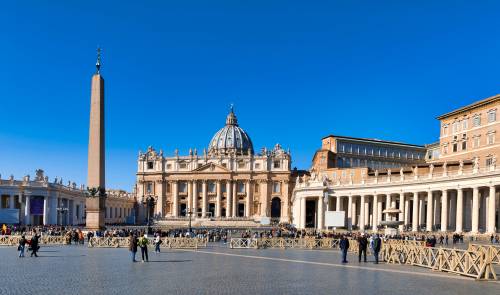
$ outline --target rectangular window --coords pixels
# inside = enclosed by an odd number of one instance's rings
[[[238,163],[238,168],[241,168],[239,169],[245,168],[245,162],[241,161],[239,162]]]
[[[467,130],[468,124],[467,118],[466,120],[465,118],[462,122],[462,130]]]
[[[453,152],[457,152],[458,150],[458,145],[455,141],[455,143],[453,143]]]
[[[481,137],[477,136],[473,138],[473,147],[476,148],[480,147],[480,138]]]
[[[444,125],[443,128],[443,135],[447,135],[448,133],[448,125]]]
[[[254,191],[255,193],[259,193],[259,184],[255,184],[254,187]]]
[[[465,140],[463,141],[462,142],[462,149],[464,152],[467,148],[467,141]]]
[[[181,193],[187,193],[187,183],[185,182],[179,182],[178,184],[179,188],[178,186],[178,191]]]
[[[493,158],[489,157],[491,158],[487,158],[486,161],[486,166],[488,167],[493,165]]]
[[[496,110],[492,110],[488,112],[488,122],[491,123],[496,121]]]
[[[154,163],[152,161],[148,161],[147,164],[147,169],[152,170],[150,169],[154,169],[153,168]]]
[[[260,164],[259,163],[255,163],[255,168],[256,170],[260,169]]]
[[[281,191],[281,183],[279,182],[274,182],[273,185],[273,193],[280,193]]]
[[[216,183],[214,182],[208,182],[208,192],[213,193],[217,192],[216,191]]]
[[[187,168],[187,164],[185,163],[180,163],[179,165],[180,169],[186,169]]]
[[[237,192],[240,193],[245,193],[245,184],[242,182],[237,182]]]
[[[280,163],[281,165],[280,161],[274,161],[273,163],[273,167],[276,168],[280,168]]]
[[[146,186],[146,192],[149,193],[147,194],[152,193],[152,183],[150,182],[148,182]]]
[[[473,127],[477,127],[480,126],[481,122],[480,117],[480,115],[475,115],[473,118]]]
[[[491,132],[492,133],[488,133],[487,136],[487,144],[490,144],[488,145],[494,144],[495,140],[495,133]]]
[[[166,166],[167,170],[171,170],[172,165],[171,164],[167,164]]]

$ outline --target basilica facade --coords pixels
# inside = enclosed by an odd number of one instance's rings
[[[256,154],[250,136],[239,126],[236,115],[231,107],[224,126],[216,132],[206,148],[200,153],[195,149],[190,149],[188,155],[180,155],[176,149],[173,156],[165,156],[162,150],[158,151],[151,147],[145,152],[139,152],[137,178],[137,198],[144,203],[150,195],[155,201],[148,214],[160,219],[167,220],[182,219],[189,215],[199,219],[236,220],[252,220],[266,223],[272,220],[278,222],[290,222],[290,195],[293,190],[294,178],[297,173],[291,170],[291,158],[290,153],[277,144],[270,150],[263,148]],[[146,210],[140,218],[144,218],[148,215]]]

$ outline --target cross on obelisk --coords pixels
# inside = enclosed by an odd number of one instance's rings
[[[88,172],[87,185],[90,191],[94,190],[94,196],[88,197],[86,201],[86,227],[91,230],[103,229],[104,225],[105,195],[105,145],[104,102],[104,80],[100,73],[101,63],[101,48],[97,50],[96,73],[92,76],[91,93],[90,123],[89,130],[88,161]]]

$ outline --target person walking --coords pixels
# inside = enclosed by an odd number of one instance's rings
[[[25,246],[27,242],[24,235],[22,235],[21,239],[19,241],[18,252],[19,250],[19,256],[20,258],[25,257]]]
[[[154,241],[155,245],[155,253],[160,253],[160,245],[162,242],[159,234],[157,234]]]
[[[381,244],[382,242],[380,238],[376,233],[374,239],[373,237],[373,242],[372,249],[374,254],[375,260],[375,264],[378,264],[379,260],[379,253],[381,248]]]
[[[136,237],[134,234],[130,233],[129,240],[129,250],[131,253],[132,262],[136,262],[136,259],[135,259],[137,251],[138,246],[138,242]]]
[[[35,231],[33,238],[32,236],[30,245],[31,243],[32,252],[30,256],[33,257],[33,256],[38,257],[37,252],[39,249],[39,237]]]
[[[364,262],[367,262],[367,249],[368,241],[364,233],[361,233],[361,235],[358,239],[358,254],[359,262],[361,262],[362,254],[364,254]]]
[[[147,234],[144,234],[139,240],[138,244],[141,249],[142,262],[146,261],[147,263],[148,261],[148,249],[147,247],[149,243],[149,241],[147,238]]]
[[[347,263],[347,252],[349,248],[349,241],[345,235],[343,235],[340,241],[339,245],[342,252],[342,263]]]

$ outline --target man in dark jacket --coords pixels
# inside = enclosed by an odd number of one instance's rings
[[[30,256],[33,257],[33,254],[36,257],[38,257],[37,252],[39,248],[39,237],[35,231],[33,238],[32,236],[31,240],[31,244],[32,252]]]
[[[367,254],[366,254],[368,242],[366,237],[364,233],[362,233],[360,237],[358,239],[358,254],[359,262],[361,262],[362,253],[363,255],[364,253],[364,262],[367,262]]]
[[[347,252],[349,248],[349,241],[345,235],[341,238],[339,245],[342,252],[342,263],[347,263]]]
[[[373,251],[375,259],[375,264],[378,264],[379,260],[379,253],[381,248],[381,244],[382,242],[380,238],[376,233],[375,236],[373,239]]]
[[[137,237],[134,234],[130,233],[129,242],[129,249],[131,253],[132,261],[132,262],[136,262],[135,256],[136,256],[138,245]]]

